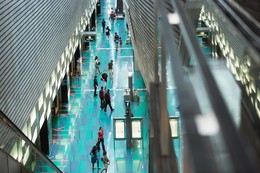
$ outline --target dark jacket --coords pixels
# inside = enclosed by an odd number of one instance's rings
[[[97,79],[94,79],[94,87],[98,87],[98,84]]]
[[[102,24],[102,26],[105,27],[106,23],[103,19]]]
[[[97,152],[97,148],[95,147],[93,147],[90,153],[91,157],[91,163],[96,163],[97,160],[98,162]]]
[[[106,83],[107,81],[108,76],[107,73],[103,73],[102,76],[102,78]]]
[[[109,63],[108,64],[108,69],[113,69],[113,63],[111,62]]]
[[[105,96],[104,91],[105,90],[101,90],[100,89],[99,94],[100,99],[104,99]]]
[[[105,100],[106,102],[110,102],[111,101],[110,94],[111,93],[106,93],[105,96]]]

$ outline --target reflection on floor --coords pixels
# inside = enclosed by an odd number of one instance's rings
[[[107,171],[112,173],[129,172],[148,172],[148,138],[147,134],[148,126],[148,107],[147,94],[143,80],[139,72],[134,72],[133,78],[134,84],[134,88],[137,89],[140,97],[140,102],[131,105],[134,117],[143,117],[142,135],[144,137],[142,141],[134,140],[132,149],[126,150],[126,140],[118,140],[114,141],[114,131],[113,118],[124,117],[125,112],[124,91],[128,86],[128,72],[133,70],[133,50],[131,45],[126,45],[125,42],[128,36],[126,30],[126,21],[123,19],[112,21],[108,20],[108,10],[113,7],[114,1],[113,0],[106,2],[102,1],[102,16],[98,16],[97,27],[97,37],[96,42],[91,42],[88,50],[83,52],[82,69],[82,76],[70,78],[72,82],[70,100],[68,104],[64,105],[58,116],[53,117],[53,142],[49,158],[64,172],[93,172],[90,157],[90,153],[92,146],[96,144],[98,130],[101,125],[104,129],[105,145],[109,158],[111,162]],[[112,105],[115,109],[112,113],[108,107],[107,113],[100,109],[100,102],[99,98],[93,96],[93,81],[95,73],[94,56],[98,56],[101,62],[101,70],[107,70],[107,65],[110,60],[114,60],[114,72],[113,79],[108,80],[107,86],[111,91],[112,101]],[[123,45],[117,52],[115,49],[115,44],[113,41],[113,36],[116,31],[122,37]],[[109,38],[102,32],[101,21],[104,18],[107,24],[111,29],[111,34]],[[98,77],[99,90],[102,84],[99,75]],[[99,166],[103,169],[103,163]],[[94,172],[98,172],[98,169],[94,169]]]
[[[71,78],[72,84],[70,89],[71,93],[69,103],[63,107],[58,116],[53,117],[53,143],[51,149],[51,153],[48,157],[64,172],[92,172],[90,157],[90,151],[92,147],[97,141],[97,134],[100,126],[104,127],[105,144],[108,155],[111,162],[109,166],[108,172],[117,173],[148,172],[149,145],[148,138],[148,124],[149,120],[147,92],[140,72],[134,71],[133,76],[133,80],[134,88],[137,89],[140,99],[139,104],[134,102],[131,106],[134,117],[139,117],[143,119],[142,128],[142,140],[135,140],[132,144],[132,149],[126,150],[126,140],[114,140],[115,136],[114,118],[124,118],[125,112],[124,93],[128,86],[128,73],[133,71],[133,49],[131,45],[125,44],[125,40],[129,37],[126,31],[126,23],[125,19],[121,19],[113,21],[108,19],[108,12],[115,2],[112,0],[107,2],[101,1],[102,15],[98,17],[97,34],[96,42],[91,42],[88,50],[83,52],[82,69],[82,76]],[[113,78],[108,80],[107,87],[111,90],[112,102],[112,106],[116,109],[112,113],[109,108],[107,112],[100,110],[100,102],[98,97],[94,97],[93,88],[93,81],[95,73],[94,56],[98,56],[101,62],[101,71],[106,70],[110,60],[114,60],[114,73]],[[176,99],[176,90],[172,81],[172,77],[168,76],[167,86],[168,106],[169,117],[170,116],[179,118],[178,102]],[[116,52],[113,36],[116,31],[121,36],[123,41],[123,46]],[[178,161],[182,160],[181,155],[180,138],[174,138],[173,142]],[[111,34],[109,38],[102,32],[101,21],[104,17],[106,23],[111,29]],[[98,75],[99,90],[102,83]],[[94,172],[101,171],[94,168]],[[100,164],[101,169],[104,164]],[[166,74],[171,76],[171,73]],[[181,124],[179,119],[178,124]],[[179,165],[181,168],[181,161]],[[181,128],[179,125],[178,130]]]

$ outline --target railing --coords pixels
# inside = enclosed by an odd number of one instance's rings
[[[245,38],[247,38],[254,48],[260,51],[260,24],[254,19],[250,16],[249,16],[240,8],[234,4],[234,2],[226,0],[215,0],[215,2],[223,11],[228,16],[230,16],[230,20],[234,23],[245,36]]]
[[[255,161],[255,157],[254,153],[249,153],[246,143],[248,141],[243,141],[232,120],[229,112],[214,77],[213,76],[195,35],[195,31],[189,22],[183,6],[179,0],[164,0],[154,5],[158,8],[156,12],[160,15],[157,25],[164,29],[161,36],[162,60],[171,62],[171,67],[174,83],[177,88],[178,97],[180,101],[180,110],[185,134],[181,134],[185,137],[184,154],[184,170],[181,169],[180,172],[226,172],[233,173],[252,172],[256,173],[259,172],[259,168]],[[161,91],[157,85],[166,85],[165,84],[152,84],[151,87],[151,116],[152,125],[151,130],[151,145],[154,150],[150,157],[151,172],[177,172],[176,167],[176,159],[171,152],[167,154],[163,153],[166,147],[171,151],[172,146],[165,138],[161,138],[161,133],[165,128],[161,123],[163,119],[167,117],[167,114],[163,115],[161,113],[162,105],[160,105]],[[175,25],[179,26],[181,33],[189,54],[196,61],[196,65],[191,69],[183,68],[182,58],[178,52],[178,41],[174,35],[173,30]],[[173,12],[179,17],[179,23],[170,24],[168,18]],[[194,86],[199,84],[199,90],[195,90]],[[202,98],[206,104],[201,103]],[[167,7],[171,7],[170,11]],[[162,67],[166,64],[162,63]]]
[[[52,172],[61,173],[62,171],[37,148],[22,132],[11,120],[10,121],[3,112],[0,112],[0,149],[4,151],[4,152],[8,154],[22,164],[28,171],[35,172]]]

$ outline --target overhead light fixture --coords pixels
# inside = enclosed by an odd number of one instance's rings
[[[212,115],[199,115],[195,117],[195,122],[197,127],[198,133],[202,136],[213,136],[219,133],[220,130],[218,121],[214,114],[210,114]]]
[[[166,16],[168,17],[168,22],[171,24],[176,25],[180,23],[180,19],[178,14],[176,13],[170,13]]]

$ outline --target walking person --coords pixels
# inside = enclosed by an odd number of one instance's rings
[[[100,62],[98,58],[98,56],[96,56],[95,59],[95,74],[99,74],[98,73],[100,74],[101,73],[99,68],[100,64]]]
[[[108,25],[106,28],[106,35],[109,36],[110,34],[111,29],[110,29]]]
[[[98,86],[97,77],[95,75],[94,80],[94,97],[98,96],[97,95],[96,91],[97,91]]]
[[[110,162],[107,156],[107,152],[103,152],[103,158],[100,159],[103,161],[104,167],[101,172],[102,173],[104,172],[107,173],[108,166],[110,163]]]
[[[97,163],[97,169],[100,169],[99,164],[99,159],[97,154],[98,152],[96,144],[94,147],[93,145],[91,152],[90,153],[91,157],[92,169],[95,169],[94,164],[95,166],[96,161]]]
[[[108,64],[109,75],[111,79],[113,76],[113,60],[111,60]]]
[[[106,24],[105,20],[103,18],[102,22],[103,34],[105,32],[105,28]]]
[[[106,90],[107,80],[108,76],[106,72],[106,71],[105,69],[102,75],[101,74],[101,79],[103,82],[103,86],[104,90]]]
[[[107,106],[108,104],[112,112],[114,110],[111,105],[111,101],[110,90],[108,89],[105,95],[105,101],[106,103],[104,111],[106,112]]]
[[[109,20],[110,19],[113,21],[115,19],[116,15],[114,11],[113,12],[113,8],[111,8]]]
[[[105,95],[105,93],[103,89],[103,86],[102,86],[100,91],[99,92],[100,104],[100,108],[103,109],[104,108],[104,104],[105,100],[104,101]]]
[[[116,45],[116,51],[118,51],[119,38],[120,38],[118,34],[116,33],[118,32],[115,32],[114,39],[114,41]]]
[[[120,36],[119,41],[120,47],[122,47],[122,38]]]
[[[103,136],[104,134],[102,125],[99,129],[98,134],[98,141],[96,145],[98,149],[99,147],[100,149],[100,142],[102,144],[102,148],[103,152],[106,152],[104,144],[104,138]]]
[[[114,42],[117,43],[118,42],[120,37],[117,33],[116,31],[114,37]]]

